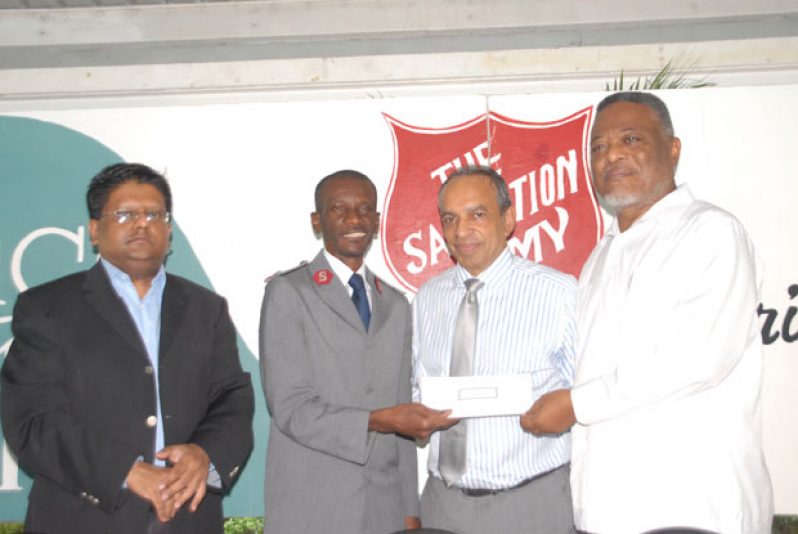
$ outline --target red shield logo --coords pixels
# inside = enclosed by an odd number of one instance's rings
[[[603,221],[587,167],[587,146],[592,106],[557,121],[536,123],[514,120],[492,112],[459,125],[439,129],[415,127],[384,114],[393,134],[394,146],[394,168],[384,207],[381,240],[386,263],[393,274],[408,289],[415,292],[423,282],[453,265],[442,235],[437,209],[437,192],[450,172],[468,165],[490,166],[500,172],[507,182],[516,213],[516,227],[508,245],[517,254],[577,276],[589,254],[603,234]]]

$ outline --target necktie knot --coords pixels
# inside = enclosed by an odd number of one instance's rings
[[[348,282],[351,287],[352,287],[354,291],[364,291],[365,289],[364,279],[361,275],[357,273],[353,273]]]
[[[366,330],[368,330],[370,321],[370,309],[363,277],[357,273],[353,273],[348,282],[353,291],[352,296],[352,300],[354,304]]]
[[[476,304],[476,293],[484,286],[484,282],[476,278],[470,278],[465,281],[466,291],[466,298],[469,304]]]

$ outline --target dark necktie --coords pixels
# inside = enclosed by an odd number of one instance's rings
[[[473,363],[474,357],[478,316],[478,308],[477,291],[485,284],[474,277],[465,281],[466,293],[460,305],[455,325],[452,356],[449,376],[468,376],[473,375]],[[467,421],[462,419],[460,422],[441,433],[439,449],[439,470],[444,481],[448,487],[458,481],[466,471]]]
[[[363,278],[360,274],[354,273],[350,278],[348,283],[353,289],[352,300],[356,308],[366,330],[368,332],[371,314]]]

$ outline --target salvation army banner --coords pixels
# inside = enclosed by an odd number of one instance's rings
[[[310,226],[314,187],[322,176],[343,168],[356,169],[372,177],[379,191],[383,226],[366,259],[376,273],[411,296],[421,283],[452,265],[437,220],[436,194],[441,182],[450,170],[472,163],[491,165],[504,175],[517,211],[517,228],[509,244],[515,252],[575,275],[608,224],[594,193],[589,176],[587,142],[595,105],[605,93],[547,95],[465,96],[246,103],[195,104],[164,98],[145,106],[134,102],[81,101],[79,109],[38,109],[4,114],[0,105],[0,356],[4,357],[10,343],[10,316],[17,294],[27,287],[90,266],[96,259],[89,243],[84,195],[89,179],[104,165],[118,161],[142,162],[166,173],[173,187],[175,237],[167,268],[214,289],[227,298],[238,330],[241,361],[253,377],[256,390],[255,451],[224,508],[227,515],[263,515],[262,493],[268,417],[260,385],[257,357],[259,308],[266,277],[312,258],[321,246]],[[798,86],[666,91],[661,94],[671,108],[676,132],[684,145],[676,181],[689,183],[695,194],[734,213],[747,226],[767,268],[760,313],[765,344],[765,389],[763,395],[766,453],[774,485],[777,513],[798,513],[798,418],[790,407],[798,405],[798,355],[795,342],[798,337],[798,249],[789,237],[798,223],[798,150]],[[0,472],[0,521],[23,518],[30,481],[4,447]]]
[[[435,199],[439,188],[450,172],[467,165],[492,166],[506,178],[516,209],[516,228],[509,244],[518,254],[576,276],[602,234],[602,218],[589,175],[586,151],[592,106],[559,120],[535,123],[516,120],[489,112],[462,124],[447,128],[414,127],[386,114],[394,142],[394,165],[383,211],[384,216],[381,235],[383,256],[393,276],[408,290],[415,292],[423,282],[452,266],[442,235]]]

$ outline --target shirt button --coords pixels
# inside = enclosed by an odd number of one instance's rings
[[[157,417],[153,415],[150,416],[146,418],[146,425],[150,428],[154,428],[157,424]]]
[[[152,375],[154,371],[153,367],[148,365],[149,366],[145,366],[144,370],[146,374],[151,375]]]

